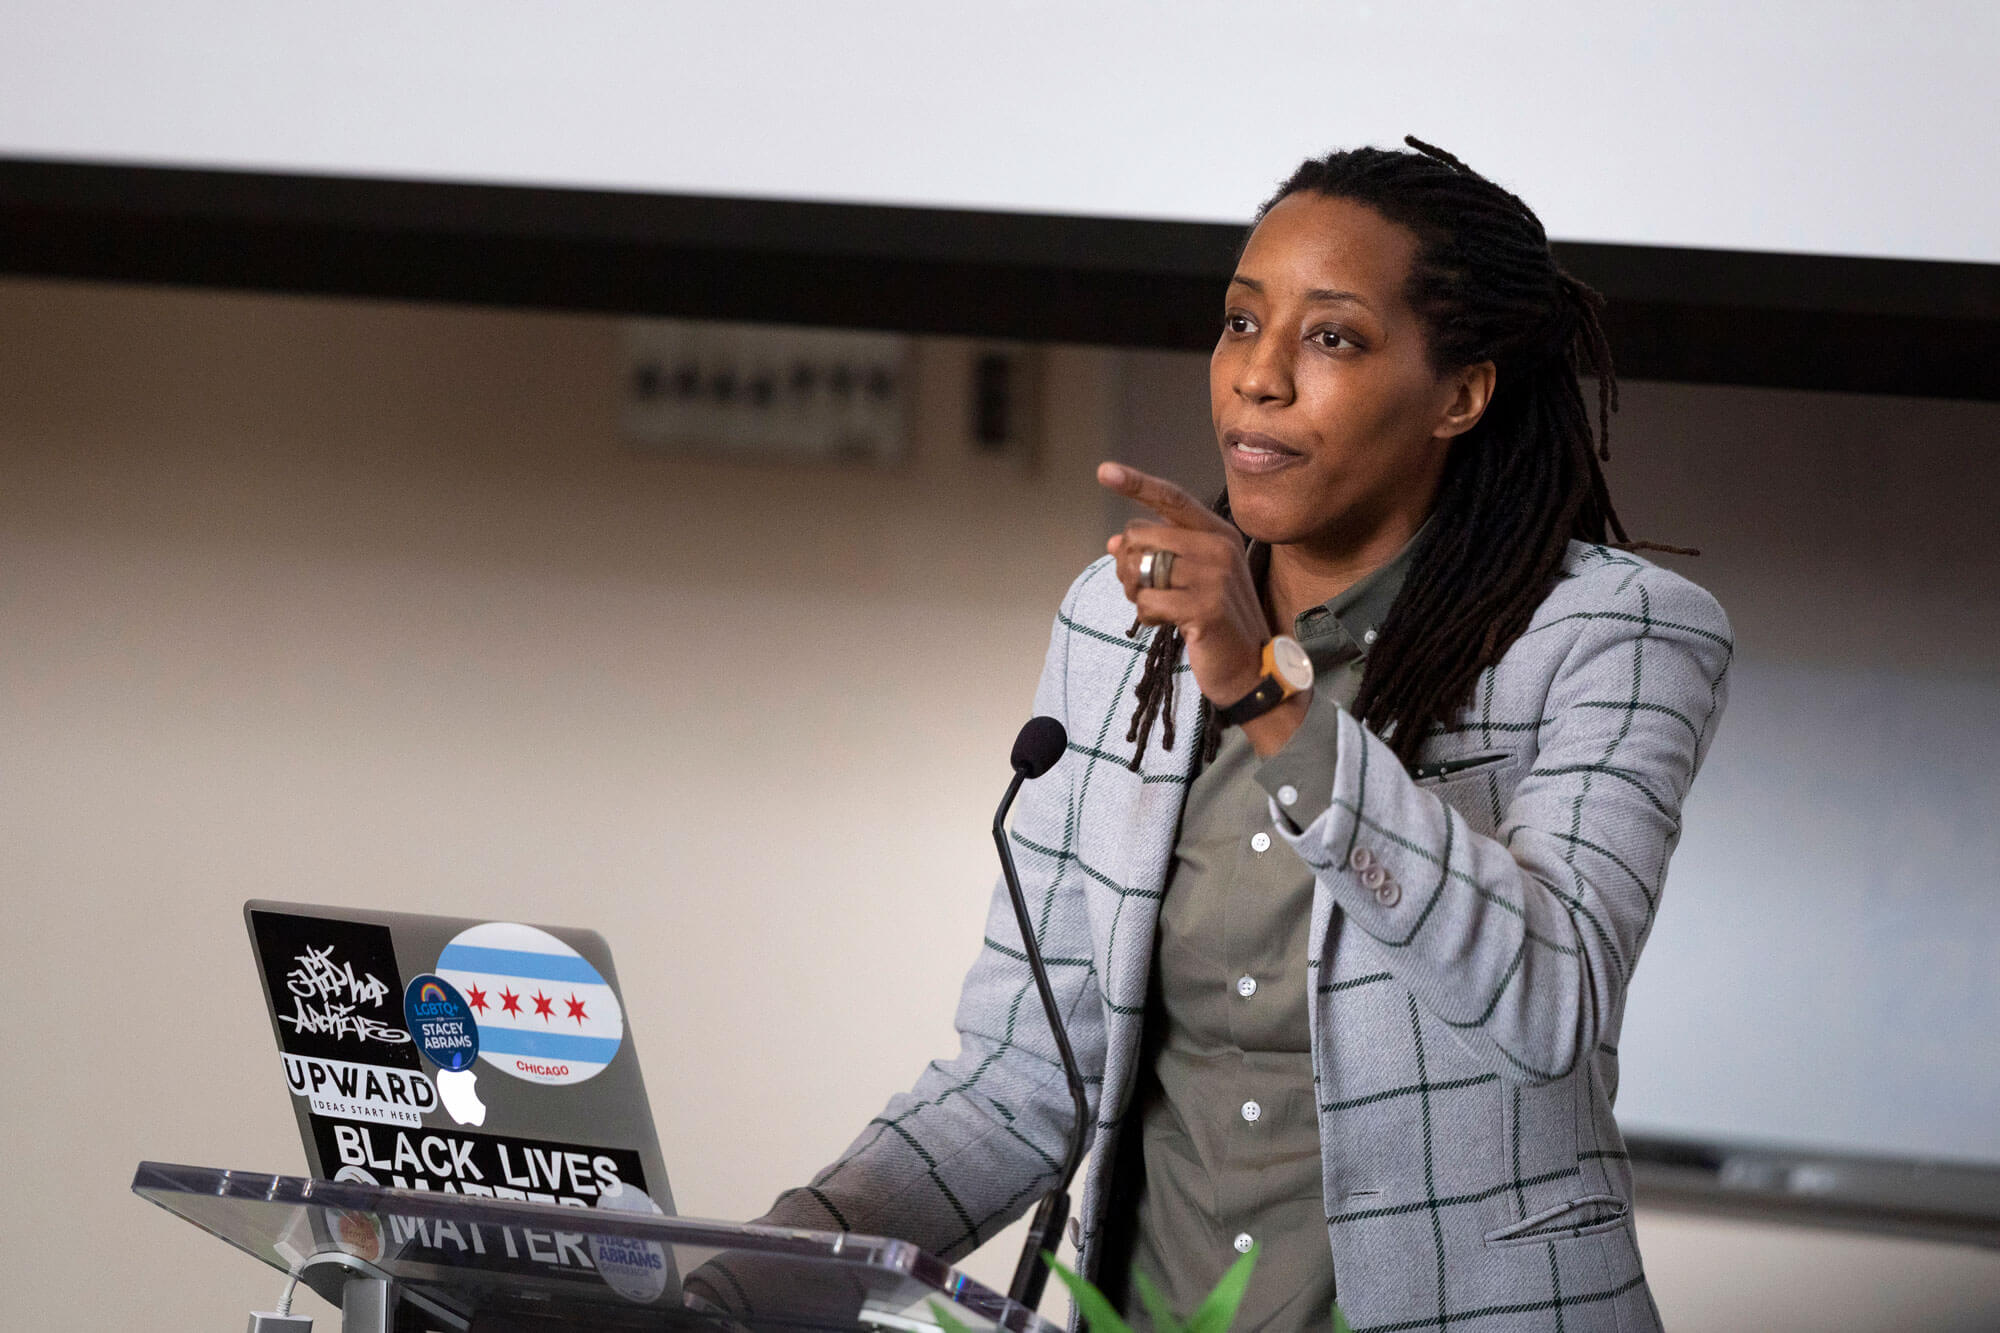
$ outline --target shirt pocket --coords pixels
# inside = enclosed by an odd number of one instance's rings
[[[1458,779],[1486,773],[1510,766],[1518,757],[1511,751],[1495,751],[1441,759],[1417,764],[1412,771],[1412,778],[1417,786],[1440,786]]]
[[[1564,1201],[1520,1220],[1484,1233],[1483,1242],[1489,1247],[1525,1244],[1596,1234],[1626,1225],[1629,1219],[1630,1201],[1620,1196],[1609,1194],[1592,1194]]]

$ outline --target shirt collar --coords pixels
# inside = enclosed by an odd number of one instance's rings
[[[1295,618],[1293,632],[1313,662],[1316,671],[1325,672],[1366,656],[1403,586],[1415,552],[1434,520],[1428,517],[1415,534],[1390,559],[1326,602],[1306,609]],[[1252,567],[1260,582],[1268,569],[1269,547],[1262,543],[1253,543],[1250,554]]]

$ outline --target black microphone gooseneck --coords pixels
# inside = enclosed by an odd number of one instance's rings
[[[1023,782],[1042,776],[1059,761],[1067,747],[1067,734],[1061,723],[1050,716],[1033,717],[1018,734],[1011,757],[1015,775],[995,815],[992,829],[1027,959],[1059,1052],[1074,1106],[1074,1119],[1064,1168],[1057,1184],[1042,1200],[1031,1221],[1026,1242],[1008,1293],[1010,1298],[1032,1310],[1039,1305],[1049,1273],[1043,1252],[1053,1253],[1068,1216],[1068,1190],[1082,1159],[1089,1113],[1083,1079],[1054,996],[1004,828],[1005,819]]]

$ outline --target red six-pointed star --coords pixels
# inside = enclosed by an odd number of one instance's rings
[[[580,1026],[586,1017],[584,1003],[578,1000],[573,993],[565,1002],[568,1010],[568,1016],[576,1020]]]
[[[553,1018],[552,1012],[553,998],[545,996],[538,990],[534,997],[535,1015],[543,1017],[546,1021]]]
[[[521,1015],[520,997],[509,989],[503,989],[502,998],[503,1010],[510,1015],[517,1016]]]
[[[469,992],[470,998],[469,1002],[472,1007],[482,1013],[486,1012],[488,1006],[485,992],[476,987],[470,987]]]

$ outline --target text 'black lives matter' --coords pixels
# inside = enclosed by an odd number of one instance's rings
[[[393,1187],[461,1193],[474,1196],[594,1207],[604,1195],[617,1195],[625,1185],[643,1194],[648,1189],[637,1152],[628,1149],[568,1144],[445,1130],[412,1130],[312,1117],[312,1129],[323,1164],[338,1175]]]

